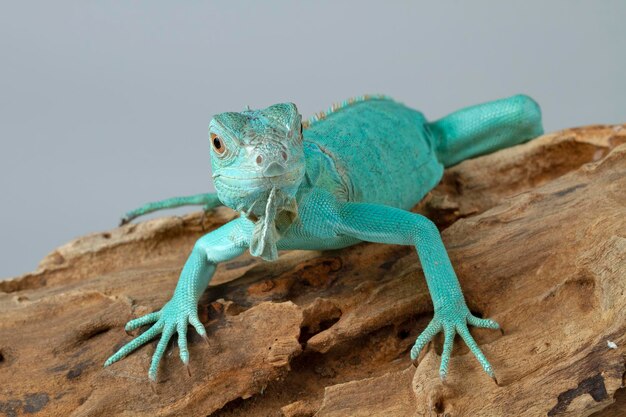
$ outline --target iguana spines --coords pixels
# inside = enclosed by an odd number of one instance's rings
[[[377,94],[373,94],[369,95],[364,95],[355,97],[336,103],[332,104],[327,110],[318,112],[305,121],[302,122],[303,129],[307,129],[313,124],[328,117],[329,115],[354,104],[357,103],[370,100],[389,100],[394,101],[391,97],[385,95]]]

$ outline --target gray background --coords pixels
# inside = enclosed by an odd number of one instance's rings
[[[151,1],[1,2],[0,11],[0,278],[30,271],[47,252],[77,236],[114,227],[123,212],[146,201],[211,190],[207,123],[216,112],[266,106],[281,101],[294,101],[306,117],[336,101],[365,93],[385,93],[436,118],[461,107],[525,91],[542,104],[546,131],[577,125],[626,122],[626,1],[525,1],[515,4],[496,1],[386,2],[382,1],[318,2]]]

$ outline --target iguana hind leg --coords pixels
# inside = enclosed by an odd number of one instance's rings
[[[215,193],[205,193],[188,196],[168,198],[168,199],[147,203],[136,209],[130,211],[125,214],[120,221],[120,225],[123,225],[140,216],[156,211],[190,205],[202,205],[205,212],[222,205]]]
[[[540,107],[534,100],[525,95],[517,95],[510,97],[462,109],[427,125],[436,138],[438,159],[447,167],[473,157],[489,153],[524,142],[543,134]]]

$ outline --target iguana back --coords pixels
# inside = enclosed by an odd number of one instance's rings
[[[335,161],[337,172],[348,187],[348,200],[385,204],[402,208],[410,208],[438,183],[443,173],[443,165],[437,160],[434,148],[435,144],[426,127],[426,120],[422,114],[388,98],[370,98],[354,102],[328,113],[321,119],[312,123],[304,132],[304,139],[315,143]]]
[[[471,157],[491,152],[526,141],[542,133],[540,108],[532,99],[522,94],[512,97],[466,108],[429,124],[421,113],[384,96],[362,97],[332,107],[329,111],[313,117],[304,130],[304,139],[315,144],[334,161],[336,170],[347,188],[349,201],[376,203],[407,209],[413,206],[440,181],[445,166],[449,166]]]

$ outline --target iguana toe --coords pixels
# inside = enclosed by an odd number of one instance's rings
[[[411,350],[411,359],[415,362],[420,352],[433,337],[442,330],[444,334],[444,342],[439,373],[442,381],[444,383],[449,371],[449,366],[455,335],[459,334],[483,368],[486,373],[497,383],[493,370],[489,362],[477,344],[469,331],[468,324],[483,328],[500,329],[498,323],[490,319],[484,319],[473,316],[469,312],[464,315],[448,312],[451,319],[441,317],[441,315],[436,314],[429,324],[419,336]]]

